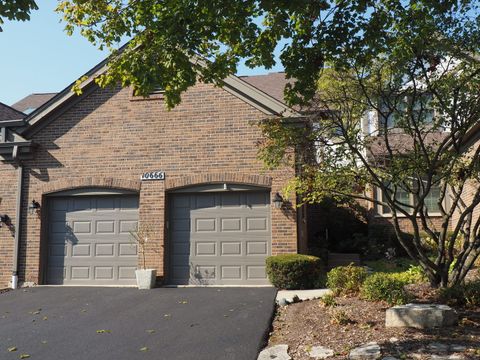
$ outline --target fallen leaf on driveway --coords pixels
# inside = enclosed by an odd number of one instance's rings
[[[148,333],[151,334],[155,333],[155,330],[151,329],[146,329],[148,330],[144,330]]]
[[[47,341],[46,340],[42,340],[41,343],[43,344],[47,344]]]
[[[186,304],[189,302],[185,300],[182,300],[177,303],[182,304]]]
[[[17,347],[14,346],[9,348],[8,349],[9,352],[13,352],[17,351]]]
[[[25,359],[30,358],[30,355],[28,354],[21,354],[19,358],[21,359]]]
[[[164,314],[164,317],[170,317],[172,315],[168,314]]]
[[[144,352],[148,351],[150,349],[147,347],[143,347],[139,349],[139,351]]]
[[[107,333],[111,333],[111,330],[99,329],[101,330],[96,330],[97,335],[98,334]]]
[[[46,320],[48,320],[48,318],[49,317],[45,316],[43,318],[44,322]]]

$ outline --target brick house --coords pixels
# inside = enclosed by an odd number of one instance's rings
[[[5,286],[10,282],[76,285],[135,285],[134,271],[141,262],[136,246],[131,241],[130,230],[148,225],[151,235],[147,242],[146,266],[157,269],[158,281],[167,284],[196,284],[259,285],[268,284],[265,274],[265,257],[271,254],[294,253],[305,248],[304,214],[302,209],[296,209],[294,198],[284,202],[280,209],[272,205],[273,198],[296,172],[293,166],[267,172],[257,157],[257,144],[262,134],[255,123],[269,117],[297,117],[297,113],[285,105],[272,89],[279,89],[278,79],[271,77],[228,77],[219,87],[200,82],[183,95],[181,104],[171,111],[165,110],[162,92],[153,94],[147,99],[135,97],[129,88],[98,88],[92,79],[106,69],[104,61],[88,72],[81,97],[71,93],[71,85],[58,94],[50,94],[47,103],[30,106],[27,100],[15,104],[29,113],[25,118],[12,122],[0,121],[0,129],[11,135],[1,143],[0,183],[0,214],[8,214],[13,226],[0,228],[0,285]]]

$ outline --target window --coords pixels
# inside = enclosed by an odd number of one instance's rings
[[[383,105],[380,106],[379,117],[379,126],[380,130],[386,126],[389,129],[395,128],[400,120],[407,115],[407,111],[411,110],[413,117],[417,120],[419,124],[432,124],[434,116],[434,111],[431,106],[431,95],[425,95],[423,96],[418,96],[414,99],[410,96],[406,96],[400,100],[384,101]]]
[[[432,184],[431,188],[424,200],[424,204],[429,214],[433,214],[435,215],[439,213],[439,209],[438,200],[440,197],[440,188],[439,184]],[[397,201],[414,206],[415,202],[415,195],[411,193],[404,189],[397,187],[396,197]],[[391,215],[391,209],[387,206],[380,205],[376,207],[380,215]],[[378,188],[377,191],[377,198],[381,201],[383,201],[384,197],[382,190]],[[409,211],[409,207],[405,206],[404,209]]]

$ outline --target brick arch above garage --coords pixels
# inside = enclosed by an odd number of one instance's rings
[[[42,188],[43,195],[46,195],[58,192],[83,188],[94,188],[117,189],[126,190],[136,192],[140,192],[141,188],[141,182],[139,181],[122,179],[107,177],[109,178],[101,177],[84,177],[80,178],[67,178],[55,181],[52,181],[46,184]]]
[[[226,172],[224,173],[213,173],[199,174],[188,176],[172,178],[168,178],[165,182],[165,190],[173,190],[181,188],[204,184],[221,183],[231,183],[264,187],[269,188],[272,186],[272,178],[268,176],[251,174],[235,173]]]

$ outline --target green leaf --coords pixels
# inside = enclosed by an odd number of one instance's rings
[[[139,351],[144,352],[149,351],[149,348],[147,347],[143,347],[139,349]]]
[[[8,350],[10,352],[14,352],[18,350],[17,347],[13,346],[14,347],[9,347]]]

